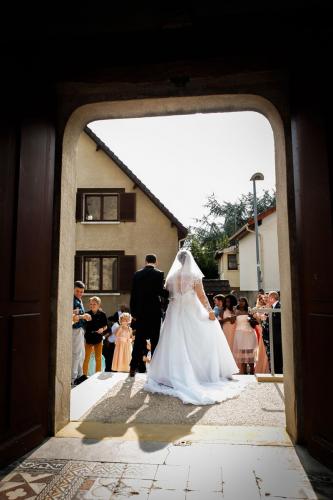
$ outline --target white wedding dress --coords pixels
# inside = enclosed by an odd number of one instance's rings
[[[224,334],[218,321],[209,319],[210,305],[202,286],[202,274],[191,253],[186,250],[179,251],[166,279],[166,287],[169,292],[169,304],[161,330],[159,341],[154,353],[149,367],[147,379],[144,387],[146,391],[178,397],[185,403],[190,403],[196,405],[214,404],[237,396],[244,388],[248,381],[247,376],[242,380],[233,379],[232,375],[238,373],[238,369]]]

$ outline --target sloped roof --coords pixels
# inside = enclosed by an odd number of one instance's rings
[[[218,259],[224,254],[233,253],[238,250],[237,249],[236,245],[231,245],[231,246],[221,249],[217,250],[214,255],[215,260],[216,259]]]
[[[250,218],[247,223],[243,226],[229,238],[229,242],[233,241],[234,240],[239,240],[241,239],[249,233],[248,229],[254,230],[254,218]],[[263,212],[259,214],[258,215],[258,222],[262,221],[262,220],[276,211],[276,207],[274,206],[269,208]]]
[[[97,150],[100,149],[104,151],[106,155],[110,157],[119,168],[133,181],[135,185],[143,191],[147,196],[173,224],[177,227],[178,231],[178,238],[182,239],[186,237],[188,233],[188,229],[184,226],[182,224],[167,208],[129,168],[122,162],[94,132],[87,126],[86,126],[84,130],[87,135],[95,142],[97,146]]]

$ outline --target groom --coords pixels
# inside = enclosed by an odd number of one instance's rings
[[[136,329],[135,338],[130,366],[130,376],[133,377],[136,371],[142,372],[146,372],[143,356],[147,354],[146,339],[150,339],[151,345],[151,354],[153,355],[154,350],[158,342],[161,324],[162,313],[161,302],[161,298],[167,296],[168,292],[163,288],[164,284],[164,273],[156,268],[157,264],[157,259],[155,254],[147,254],[145,260],[145,267],[135,273],[133,279],[130,303],[130,308],[132,316],[135,320]]]

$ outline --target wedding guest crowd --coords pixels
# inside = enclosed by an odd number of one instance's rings
[[[280,309],[279,292],[273,291],[266,294],[262,288],[258,294],[255,307],[250,308],[247,299],[243,297],[236,298],[235,294],[229,294],[224,297],[219,294],[214,297],[214,312],[220,323],[241,374],[265,373],[269,373],[271,369],[270,364],[269,337],[269,313],[274,309]],[[275,373],[283,373],[281,330],[281,317],[280,312],[272,313],[274,357],[274,369]],[[220,301],[222,297],[222,306]]]
[[[85,285],[81,280],[74,283],[73,305],[72,322],[72,358],[71,385],[75,386],[88,379],[89,367],[92,353],[94,353],[95,363],[95,371],[98,372],[102,370],[102,355],[104,356],[106,372],[117,371],[121,371],[128,372],[131,358],[133,334],[135,332],[130,326],[132,318],[129,313],[129,307],[123,303],[118,310],[108,318],[102,308],[102,302],[100,298],[96,296],[90,298],[89,303],[89,311],[85,312],[84,306],[82,300],[85,289]],[[124,342],[125,336],[128,341]]]
[[[95,358],[95,372],[102,371],[102,355],[104,356],[106,372],[117,371],[128,373],[131,369],[133,342],[135,335],[135,323],[126,304],[121,304],[118,310],[108,318],[102,308],[102,303],[99,297],[91,297],[89,301],[89,311],[85,312],[82,299],[86,286],[80,281],[75,281],[74,288],[72,326],[72,385],[77,385],[88,378],[89,365],[92,351]],[[222,328],[227,341],[241,374],[270,373],[269,326],[269,311],[281,308],[278,292],[273,291],[266,293],[261,289],[258,294],[255,307],[251,309],[245,296],[237,298],[233,293],[226,295],[218,294],[213,297],[214,305],[214,313]],[[282,347],[281,336],[281,317],[280,312],[272,313],[274,360],[275,373],[283,373]],[[152,354],[150,340],[146,339],[147,347],[142,361],[147,371]]]

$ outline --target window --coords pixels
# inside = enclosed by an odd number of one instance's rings
[[[118,290],[118,257],[109,256],[101,257],[84,256],[83,259],[84,268],[83,277],[87,292],[113,292]]]
[[[228,254],[228,270],[237,270],[238,268],[237,258],[237,254]]]
[[[86,284],[86,293],[127,293],[131,291],[132,280],[136,269],[136,257],[132,255],[125,255],[125,252],[121,250],[99,251],[90,251],[77,251],[75,258],[75,280],[81,280]]]
[[[136,222],[136,193],[126,193],[124,188],[81,188],[77,190],[76,219],[77,222],[91,223],[102,222]]]
[[[85,200],[85,204],[84,217],[85,221],[115,221],[119,220],[119,198],[118,194],[90,194],[84,196]]]

